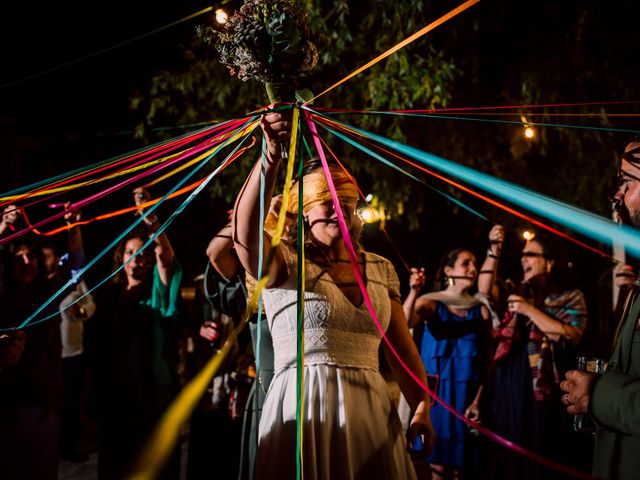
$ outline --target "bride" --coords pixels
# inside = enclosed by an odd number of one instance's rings
[[[303,177],[303,214],[305,225],[305,246],[285,240],[271,254],[269,238],[265,238],[263,258],[273,257],[263,297],[275,353],[275,374],[266,397],[261,418],[256,470],[262,478],[296,478],[296,308],[297,250],[305,247],[304,383],[303,440],[303,472],[306,479],[387,478],[394,479],[416,478],[407,450],[403,430],[385,382],[379,372],[378,357],[381,336],[365,304],[347,253],[323,171],[316,160],[306,166]],[[415,375],[426,384],[425,370],[409,332],[400,299],[398,276],[389,260],[358,248],[358,266],[375,311],[391,343]],[[245,269],[256,279],[259,271],[259,237],[265,233],[259,222],[260,162],[251,172],[236,201],[232,225],[237,254]],[[410,443],[421,433],[428,450],[433,443],[428,397],[384,345],[386,357],[413,412],[408,438]],[[290,136],[290,117],[274,112],[263,116],[261,124],[267,142],[266,205],[271,199],[280,161],[279,144]],[[355,233],[361,226],[355,212],[358,198],[357,190],[351,179],[335,166],[331,172],[349,230]],[[297,214],[297,188],[295,184],[288,207],[289,212]]]

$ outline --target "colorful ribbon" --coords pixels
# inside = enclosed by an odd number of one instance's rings
[[[191,152],[179,155],[177,158],[159,165],[152,167],[149,171],[138,174],[118,184],[108,188],[85,199],[75,203],[70,206],[69,211],[77,210],[131,184],[151,174],[161,170],[183,160],[193,154],[199,154],[198,160],[214,154],[226,145],[227,141],[216,146],[211,150],[208,145],[201,145],[197,147]],[[64,216],[67,211],[63,211],[35,224],[1,239],[0,244],[6,243],[35,229],[38,229],[47,224]],[[240,135],[247,135],[250,130],[240,129]],[[254,121],[250,128],[256,127],[258,122]]]
[[[84,267],[80,270],[64,285],[20,324],[19,329],[25,328],[28,324],[37,324],[58,316],[59,310],[37,321],[33,320],[69,287],[74,284],[101,258],[112,249],[133,230],[143,222],[145,218],[152,214],[167,197],[176,191],[209,162],[220,149],[217,149],[206,158],[174,186],[162,199],[143,214],[130,226]],[[247,138],[246,134],[241,136],[239,133],[227,140],[225,144],[231,143],[241,137],[245,137],[226,158],[196,189],[142,246],[139,250],[122,265],[86,293],[65,307],[66,310],[119,273],[128,263],[150,245],[175,219],[193,200],[219,172]],[[253,124],[253,128],[258,127],[253,118],[248,121],[246,125]],[[3,331],[14,330],[10,328]]]
[[[304,114],[314,139],[325,173],[331,194],[344,242],[347,249],[355,276],[362,293],[365,305],[370,313],[374,322],[387,346],[402,367],[420,387],[448,411],[463,422],[479,431],[499,445],[506,447],[533,461],[577,478],[592,479],[590,475],[567,466],[557,463],[501,437],[483,426],[467,418],[450,405],[441,399],[424,383],[415,375],[402,359],[389,340],[374,310],[358,267],[356,254],[332,179],[327,161],[314,123],[309,110],[305,108]]]
[[[388,57],[397,51],[428,33],[469,8],[481,0],[467,0],[467,1],[407,38],[397,44],[369,62],[354,71],[328,88],[303,104],[310,105],[318,98],[345,82],[349,80],[384,59]]]
[[[384,148],[376,146],[386,153],[391,155],[433,176],[452,185],[461,190],[471,194],[509,213],[548,231],[554,234],[606,258],[612,258],[609,254],[603,252],[562,232],[499,202],[494,200],[452,180],[424,167]],[[553,205],[555,201],[560,206],[572,210],[575,212],[587,214],[608,223],[608,226],[618,228],[619,226],[607,220],[573,206],[567,205],[544,196],[540,196],[543,199],[548,199]],[[340,125],[344,130],[365,138],[373,138],[367,132],[360,130],[329,120],[329,124],[333,126]],[[346,141],[362,151],[362,145],[352,139],[345,137]],[[539,194],[517,187],[518,191],[525,191],[540,195]],[[319,118],[322,123],[327,119]],[[515,193],[515,198],[518,199],[518,193]],[[433,167],[438,169],[436,162]],[[526,201],[523,205],[527,209]],[[497,191],[502,190],[498,186]],[[519,204],[524,202],[513,202]],[[540,213],[544,217],[545,213]],[[475,184],[473,181],[468,183]]]
[[[252,311],[256,309],[260,301],[262,292],[268,280],[268,272],[263,277],[259,272],[255,290],[248,302],[247,308],[241,321],[220,350],[208,363],[203,371],[198,375],[185,387],[167,410],[158,424],[139,460],[135,471],[131,478],[138,480],[153,479],[168,457],[173,446],[176,442],[180,431],[180,425],[185,422],[202,394],[211,378],[215,375],[225,357],[230,351],[230,341],[235,339],[245,326]],[[272,249],[267,261],[267,267],[262,271],[269,272],[268,267],[273,259],[273,253],[280,242],[284,228],[284,222],[278,222],[272,240]],[[291,176],[287,175],[285,182],[285,191],[289,190],[291,185],[293,168],[289,166],[293,164],[295,149],[294,137],[292,133],[287,171],[291,170]],[[286,215],[286,204],[283,200],[279,216]]]

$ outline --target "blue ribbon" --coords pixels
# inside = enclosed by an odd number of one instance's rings
[[[32,314],[20,324],[19,329],[25,328],[26,326],[41,323],[59,315],[59,310],[37,321],[31,322],[39,314],[69,287],[77,282],[79,278],[97,263],[106,253],[112,249],[133,230],[141,224],[145,218],[154,212],[169,196],[180,188],[215,156],[225,146],[231,142],[233,134],[218,149],[204,159],[153,206],[142,215],[83,268],[79,271],[62,287],[45,302]],[[116,275],[134,258],[143,252],[158,236],[162,234],[175,219],[208,184],[211,180],[226,164],[233,155],[244,143],[250,136],[246,136],[225,159],[190,195],[176,210],[128,261],[124,263],[108,276],[73,302],[64,308],[67,309],[94,291]],[[235,131],[240,131],[257,117],[253,117]],[[1,331],[15,330],[12,327]]]
[[[501,198],[569,228],[599,242],[609,244],[613,242],[622,245],[631,253],[636,256],[640,256],[640,236],[637,230],[629,226],[619,225],[608,219],[557,200],[512,183],[475,170],[469,167],[457,164],[451,161],[390,139],[349,125],[340,123],[346,127],[421,163],[483,190],[497,197]]]

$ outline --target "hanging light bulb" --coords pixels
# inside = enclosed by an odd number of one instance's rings
[[[366,207],[358,210],[358,214],[363,222],[366,223],[373,223],[377,220],[376,216],[377,217],[376,213],[374,209],[370,207]]]
[[[223,9],[220,8],[215,11],[215,18],[218,24],[224,24],[226,23],[228,19],[228,15],[227,14]]]
[[[525,138],[529,140],[534,138],[536,134],[535,128],[532,127],[528,122],[525,116],[521,114],[521,121],[523,125],[524,129],[523,133],[525,137]]]

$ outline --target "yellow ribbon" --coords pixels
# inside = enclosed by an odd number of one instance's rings
[[[149,480],[154,479],[169,457],[172,449],[176,443],[179,436],[181,425],[186,422],[209,383],[220,367],[224,359],[231,350],[239,334],[245,327],[251,313],[257,309],[258,300],[268,280],[266,275],[257,282],[256,288],[249,301],[241,322],[232,332],[220,350],[210,359],[202,370],[186,385],[166,411],[158,423],[153,433],[138,459],[133,472],[128,478],[135,480]],[[289,191],[292,181],[299,110],[295,107],[293,115],[293,123],[284,193]],[[282,237],[286,214],[286,204],[283,193],[283,201],[279,214],[279,220],[271,243],[272,248],[278,246]]]

